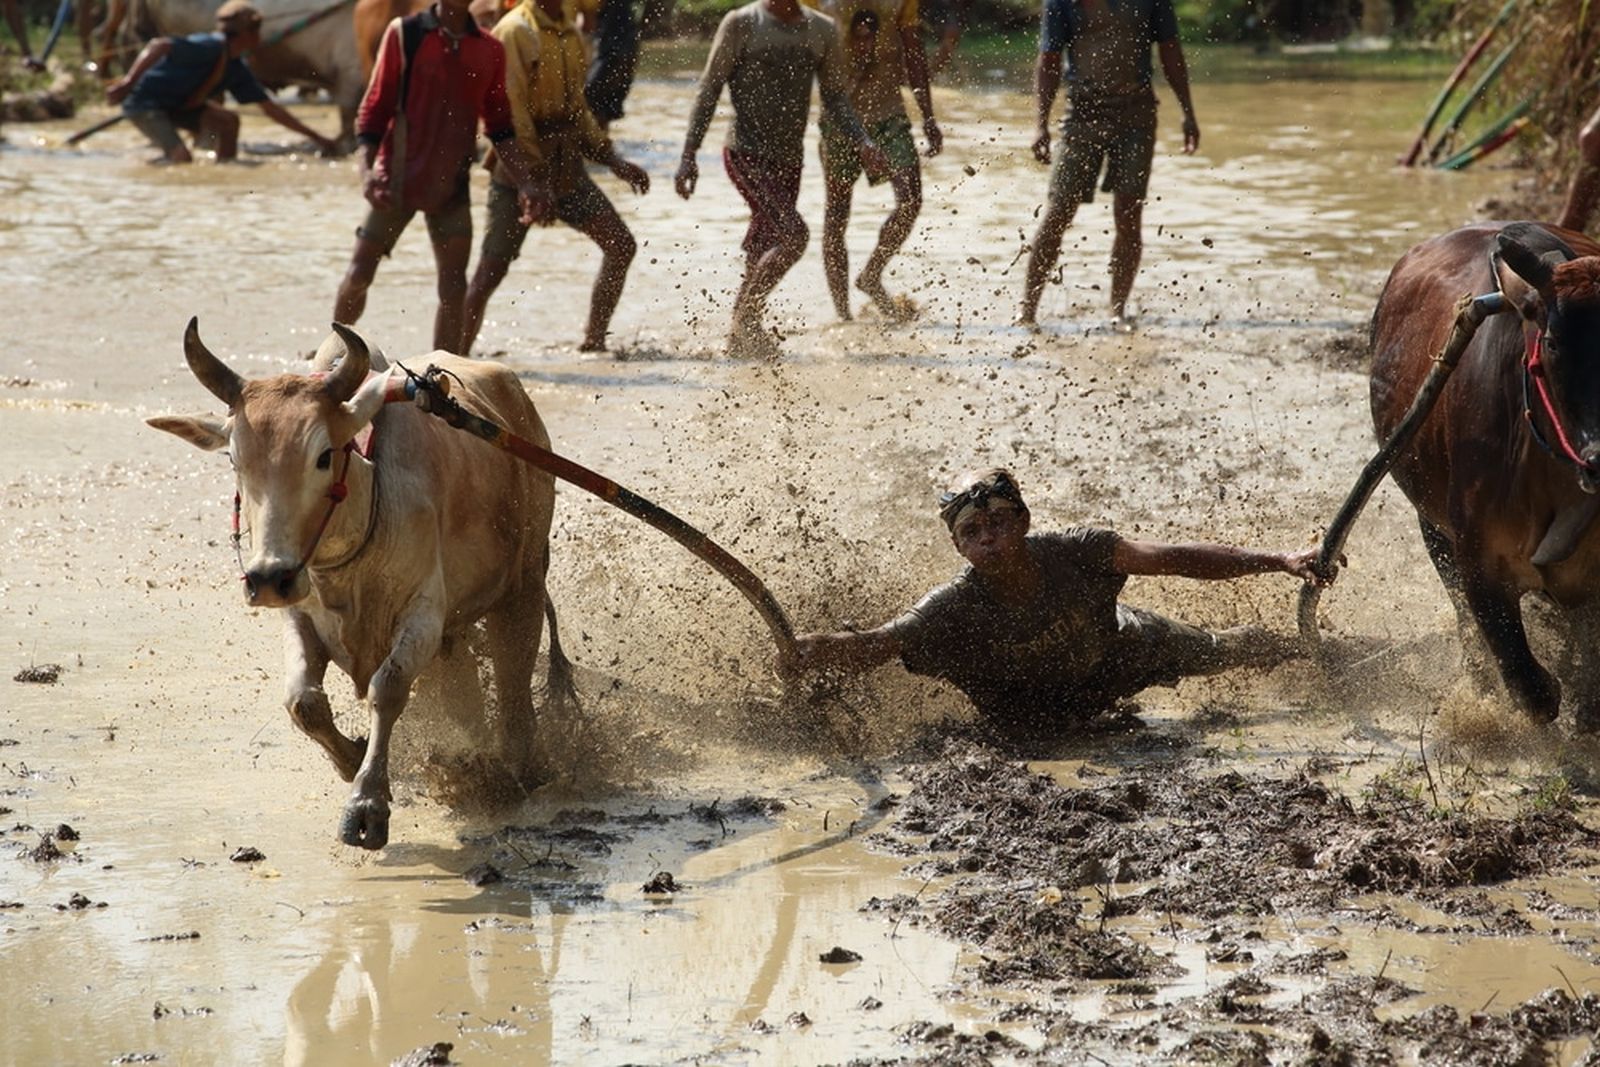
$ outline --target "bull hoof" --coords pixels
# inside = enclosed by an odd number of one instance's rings
[[[1558,716],[1561,700],[1561,686],[1548,672],[1540,670],[1537,676],[1528,679],[1513,690],[1517,702],[1530,718],[1541,725],[1553,722]]]
[[[369,798],[354,798],[346,806],[340,823],[340,838],[346,845],[371,850],[382,849],[387,844],[390,811],[387,804],[381,800]]]
[[[1588,735],[1600,733],[1600,703],[1586,702],[1575,709],[1574,718],[1574,728],[1578,733]]]

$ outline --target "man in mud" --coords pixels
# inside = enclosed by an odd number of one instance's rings
[[[869,173],[887,172],[887,158],[865,131],[849,100],[837,32],[831,20],[793,0],[756,0],[727,14],[719,25],[700,84],[675,182],[676,191],[687,200],[694,192],[699,176],[696,154],[708,129],[725,84],[735,113],[723,159],[729,177],[751,208],[751,218],[743,244],[747,263],[735,302],[728,354],[774,358],[781,353],[776,338],[762,326],[767,297],[803,254],[810,234],[796,207],[803,161],[803,142],[813,81],[819,84],[824,106],[843,134],[842,143],[853,143]]]
[[[889,159],[889,171],[868,172],[869,183],[891,182],[896,206],[880,230],[877,243],[855,282],[884,317],[899,321],[914,313],[908,303],[891,299],[883,284],[883,270],[908,237],[922,205],[919,160],[901,92],[902,82],[910,85],[921,115],[930,158],[942,150],[942,134],[934,116],[926,56],[921,38],[918,0],[814,0],[814,4],[833,18],[839,28],[851,101],[868,134]],[[825,180],[825,208],[822,249],[825,274],[834,307],[840,320],[850,320],[846,234],[854,186],[863,169],[853,142],[825,111],[820,122],[819,154]]]
[[[1563,227],[1581,232],[1586,230],[1600,196],[1600,108],[1597,108],[1581,129],[1578,138],[1578,159],[1576,168],[1559,223]]]
[[[1150,46],[1156,44],[1165,77],[1183,110],[1184,153],[1191,154],[1198,149],[1200,133],[1193,108],[1172,0],[1045,0],[1035,80],[1038,128],[1031,149],[1040,163],[1051,163],[1049,119],[1062,76],[1062,56],[1066,51],[1069,106],[1050,179],[1046,206],[1029,252],[1019,324],[1034,328],[1041,295],[1058,259],[1062,236],[1080,204],[1092,201],[1102,164],[1106,172],[1102,190],[1112,194],[1115,234],[1110,263],[1110,304],[1115,328],[1130,328],[1126,307],[1142,251],[1142,218],[1155,142],[1157,101],[1152,85]]]
[[[535,186],[527,156],[517,142],[505,81],[505,52],[499,41],[479,29],[470,12],[469,0],[438,0],[432,6],[390,24],[381,41],[373,73],[358,112],[359,169],[363,195],[371,207],[357,233],[351,262],[337,292],[334,320],[351,326],[359,320],[380,261],[387,256],[418,210],[424,214],[436,261],[438,302],[433,333],[434,347],[454,352],[461,344],[466,271],[473,241],[468,179],[480,120],[507,178],[516,185],[521,220],[528,224],[548,214],[547,194]]]
[[[1029,535],[1030,513],[1011,473],[1000,468],[968,474],[940,498],[940,514],[968,568],[903,614],[875,629],[798,636],[794,656],[778,663],[785,675],[816,671],[864,672],[897,657],[909,671],[949,681],[966,695],[992,727],[1012,738],[1046,738],[1060,733],[1148,687],[1174,685],[1181,679],[1243,666],[1269,667],[1298,654],[1298,643],[1251,625],[1213,633],[1117,601],[1129,575],[1162,575],[1215,581],[1278,571],[1313,582],[1315,550],[1279,553],[1215,544],[1171,544],[1125,538],[1106,528],[1070,527],[1059,533]]]
[[[255,103],[273,121],[312,140],[325,155],[336,151],[335,142],[306,126],[269,96],[243,58],[261,42],[262,15],[246,0],[228,0],[216,11],[217,32],[154,39],[144,48],[126,75],[107,84],[106,97],[112,103],[121,103],[124,114],[161,152],[165,162],[185,165],[193,158],[179,131],[192,131],[197,144],[213,144],[218,161],[236,159],[241,118],[212,97],[225,91],[241,104]]]
[[[621,158],[587,106],[582,85],[587,59],[576,23],[576,0],[524,0],[498,22],[493,33],[507,52],[506,86],[518,148],[532,161],[534,173],[553,204],[553,216],[592,239],[602,252],[601,267],[592,292],[588,320],[580,352],[605,351],[608,326],[619,300],[637,246],[631,232],[584,166],[587,160],[599,161],[641,195],[649,190],[649,177],[642,168]],[[469,354],[480,327],[488,301],[519,254],[530,225],[521,219],[513,178],[492,149],[486,161],[491,173],[486,230],[478,266],[466,293],[459,352]]]

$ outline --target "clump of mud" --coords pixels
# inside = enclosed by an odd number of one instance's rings
[[[1600,838],[1561,806],[1532,807],[1505,818],[1437,810],[1395,783],[1377,779],[1356,802],[1302,772],[1287,778],[1205,773],[1204,764],[1185,760],[1125,774],[1103,785],[1072,790],[971,743],[952,742],[940,759],[916,772],[899,820],[877,840],[899,852],[931,850],[950,854],[924,865],[932,873],[979,872],[1064,889],[1150,881],[1150,888],[1115,899],[1117,914],[1265,915],[1289,908],[1332,909],[1353,895],[1387,892],[1434,900],[1451,891],[1499,882],[1575,862],[1574,850],[1597,847]]]

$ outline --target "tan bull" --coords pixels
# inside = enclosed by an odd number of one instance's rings
[[[339,829],[344,843],[377,850],[387,842],[390,798],[389,753],[393,731],[418,676],[439,654],[442,641],[484,619],[494,672],[499,757],[524,781],[534,766],[532,680],[544,616],[550,619],[549,692],[559,701],[572,687],[545,587],[554,496],[552,477],[408,405],[384,403],[388,374],[368,375],[388,366],[354,330],[338,325],[318,354],[315,373],[246,381],[206,349],[192,319],[184,340],[185,359],[198,380],[229,408],[226,420],[201,416],[151,418],[149,424],[207,450],[228,449],[237,477],[244,587],[251,605],[285,608],[287,708],[294,723],[327,751],[340,775],[355,784]],[[541,418],[514,374],[502,367],[436,352],[425,358],[450,372],[456,398],[470,410],[545,448],[550,442]],[[322,682],[330,661],[346,672],[370,707],[370,740],[346,737],[335,725]],[[369,425],[373,431],[369,456],[354,444]]]

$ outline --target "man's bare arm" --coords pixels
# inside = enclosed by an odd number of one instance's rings
[[[1224,580],[1264,573],[1287,573],[1306,581],[1319,581],[1312,567],[1318,551],[1314,548],[1288,552],[1273,552],[1212,543],[1169,544],[1160,542],[1119,539],[1112,551],[1112,565],[1118,572],[1129,575],[1177,576],[1203,580]],[[1321,584],[1331,583],[1331,577]]]
[[[1199,148],[1200,134],[1191,97],[1186,63],[1180,42],[1175,39],[1159,42],[1158,48],[1163,74],[1178,100],[1183,113],[1184,152],[1190,155]]]
[[[1041,162],[1048,163],[1050,159],[1050,117],[1061,80],[1061,52],[1041,51],[1038,55],[1034,79],[1036,104],[1036,134],[1032,146],[1033,155]]]
[[[942,133],[935,118],[931,94],[929,67],[924,44],[917,26],[901,28],[900,35],[908,83],[923,119],[924,134],[928,143],[927,153],[930,157],[938,155],[942,148]]]
[[[871,630],[797,635],[793,657],[780,660],[778,666],[781,673],[792,675],[820,671],[831,671],[855,674],[870,670],[898,656],[902,646],[889,624]]]

